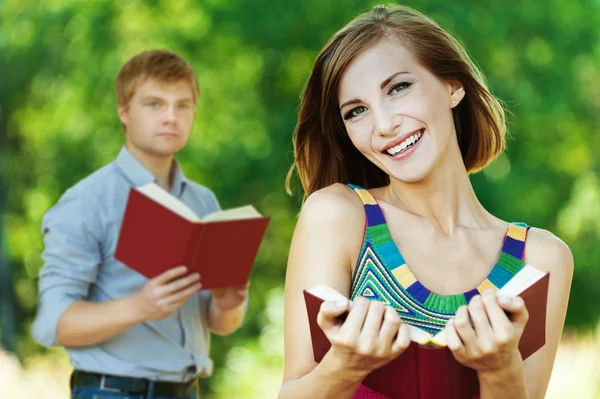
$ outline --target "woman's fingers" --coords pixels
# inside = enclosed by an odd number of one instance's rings
[[[510,313],[510,319],[513,323],[518,325],[523,330],[529,318],[529,314],[524,302],[521,297],[499,297],[498,302],[501,308]]]
[[[459,358],[463,358],[466,354],[466,349],[456,329],[455,323],[454,319],[450,319],[447,323],[445,328],[448,348],[451,350],[455,357]]]
[[[363,352],[370,353],[374,351],[380,345],[379,338],[380,331],[382,326],[385,309],[385,305],[383,303],[376,301],[369,301],[369,305],[363,326],[362,326],[360,335],[359,346]]]
[[[342,315],[347,312],[350,302],[345,299],[344,300],[334,301],[326,301],[321,304],[320,310],[317,317],[317,323],[323,331],[327,331],[338,324],[338,327],[341,323],[338,318]]]
[[[496,295],[496,292],[492,289],[488,289],[483,294],[483,302],[491,325],[495,335],[499,338],[504,338],[512,328],[512,325],[505,313],[498,303],[499,299]]]
[[[400,324],[396,338],[392,344],[391,349],[394,356],[397,356],[408,348],[411,343],[411,339],[410,328],[408,324],[404,323],[400,323]]]
[[[368,312],[369,308],[369,303],[370,301],[362,297],[359,297],[354,300],[352,305],[352,309],[349,313],[341,328],[341,332],[345,334],[356,334],[356,338],[360,334]]]
[[[477,339],[475,331],[472,326],[467,306],[461,306],[456,312],[453,324],[460,339],[465,346],[475,345]]]
[[[469,317],[471,321],[474,328],[476,337],[481,341],[486,340],[491,340],[494,333],[488,317],[484,303],[481,295],[477,295],[472,298],[468,305]]]
[[[390,359],[397,356],[405,350],[411,343],[410,329],[408,325],[403,324],[394,309],[377,301],[371,301],[361,297],[352,302],[352,307],[342,325],[338,317],[344,313],[349,306],[345,303],[338,309],[333,302],[323,303],[318,319],[318,324],[324,331],[328,330],[334,334],[327,335],[333,345],[367,358]],[[338,327],[337,331],[331,331],[334,325]]]
[[[386,306],[383,318],[383,322],[381,328],[379,332],[379,340],[383,343],[389,348],[393,345],[395,339],[399,333],[399,329],[401,324],[401,320],[397,313],[392,307]]]

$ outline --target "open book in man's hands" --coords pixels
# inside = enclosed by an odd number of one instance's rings
[[[470,399],[479,395],[479,386],[476,372],[457,362],[446,345],[445,329],[434,335],[415,326],[409,326],[412,343],[404,353],[386,365],[370,373],[362,383],[368,387],[391,398],[420,399],[446,398],[451,399]],[[497,291],[498,296],[520,296],[524,301],[529,314],[529,319],[521,338],[519,349],[524,360],[545,344],[546,309],[548,292],[549,274],[526,264],[507,284]],[[315,361],[320,362],[332,345],[317,324],[317,317],[322,301],[346,299],[343,295],[326,285],[318,285],[304,292]]]
[[[250,273],[269,221],[269,217],[263,217],[251,205],[212,213],[201,219],[186,205],[153,182],[144,186],[130,189],[128,200],[116,250],[115,258],[147,277],[152,278],[171,268],[181,265],[187,266],[190,273],[199,272],[203,289],[243,285],[248,281]]]

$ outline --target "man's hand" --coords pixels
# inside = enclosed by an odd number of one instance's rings
[[[200,276],[196,273],[183,277],[187,272],[187,267],[183,266],[178,266],[165,272],[158,276],[148,281],[140,291],[132,296],[133,303],[142,321],[157,320],[161,320],[165,318],[191,298],[197,291],[201,289]]]
[[[234,287],[230,287],[215,289],[210,290],[214,304],[219,310],[224,311],[230,310],[235,308],[241,305],[245,301],[248,296],[248,292],[249,282],[241,286]]]
[[[212,298],[210,303],[208,321],[208,325],[211,331],[222,335],[230,333],[239,327],[243,320],[246,309],[242,306],[248,296],[248,292],[249,282],[241,286],[221,288],[210,290]]]

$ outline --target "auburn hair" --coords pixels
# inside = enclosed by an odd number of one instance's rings
[[[389,183],[389,176],[363,156],[354,146],[348,136],[340,114],[337,96],[339,82],[347,66],[361,53],[388,37],[396,39],[414,55],[418,62],[443,81],[458,80],[464,86],[465,96],[452,111],[457,137],[463,160],[469,174],[481,170],[497,157],[505,147],[506,122],[503,106],[490,92],[480,71],[460,43],[430,18],[406,6],[379,6],[357,17],[334,35],[319,53],[302,93],[297,124],[293,133],[294,161],[286,178],[286,190],[291,193],[290,184],[293,173],[297,169],[304,192],[304,198],[316,191],[334,183],[352,183],[367,188],[379,187]]]

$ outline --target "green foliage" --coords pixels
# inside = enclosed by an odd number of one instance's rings
[[[280,352],[266,352],[273,329],[279,331],[278,317],[265,315],[283,286],[287,253],[300,203],[300,192],[289,198],[282,187],[292,156],[291,135],[295,122],[298,99],[317,52],[329,37],[352,17],[376,4],[371,2],[299,0],[250,2],[241,0],[88,2],[73,0],[34,2],[7,0],[0,4],[0,67],[3,79],[0,85],[0,152],[5,185],[4,233],[14,269],[13,278],[21,321],[20,353],[25,356],[40,350],[27,335],[34,312],[42,246],[39,230],[42,215],[68,187],[115,157],[124,139],[116,113],[114,79],[121,64],[131,56],[147,48],[168,48],[182,54],[197,70],[201,88],[198,116],[189,145],[179,156],[187,176],[214,189],[224,208],[250,202],[273,218],[252,279],[250,310],[244,327],[233,336],[215,338],[212,353],[216,363],[216,377],[205,384],[208,391],[217,391],[224,397],[238,397],[227,382],[232,379],[250,387],[258,376],[246,365],[254,362],[277,381],[281,372]],[[587,326],[597,322],[599,314],[591,304],[599,294],[600,264],[599,162],[594,151],[600,147],[600,7],[598,1],[470,1],[412,0],[405,3],[427,13],[461,40],[482,69],[494,92],[508,104],[513,139],[508,142],[508,152],[482,173],[472,176],[475,188],[485,206],[497,216],[551,230],[570,245],[577,263],[567,323]],[[249,378],[242,378],[238,370],[247,370]]]

